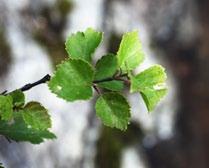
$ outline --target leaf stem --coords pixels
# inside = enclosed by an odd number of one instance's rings
[[[120,74],[122,75],[110,77],[99,80],[96,80],[92,82],[95,84],[105,82],[116,80],[124,81],[124,82],[128,80],[123,78],[123,77],[127,77],[127,74]]]

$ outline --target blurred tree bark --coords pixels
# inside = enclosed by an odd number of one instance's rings
[[[178,82],[178,95],[179,105],[176,123],[176,132],[173,138],[169,140],[160,142],[150,149],[146,149],[151,167],[158,168],[205,168],[209,167],[209,18],[209,1],[205,0],[185,0],[181,1],[173,0],[159,0],[155,1],[149,0],[142,0],[148,8],[143,17],[144,17],[150,32],[152,45],[158,51],[162,52],[169,64]],[[159,18],[165,19],[163,24],[155,23],[161,19]],[[192,25],[188,24],[187,20],[188,16],[192,21]],[[158,30],[162,30],[167,26],[168,29],[164,29],[164,33],[160,34]],[[195,27],[191,34],[187,34],[190,29]],[[184,37],[182,37],[182,31],[186,32]],[[176,8],[170,6],[174,5],[178,3]]]

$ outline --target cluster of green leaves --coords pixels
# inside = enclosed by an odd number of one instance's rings
[[[86,100],[90,99],[93,95],[93,88],[98,92],[99,96],[95,104],[96,114],[106,126],[117,128],[121,130],[126,130],[131,116],[130,106],[123,94],[126,84],[129,88],[131,93],[136,92],[140,93],[147,107],[148,111],[152,111],[161,98],[166,94],[165,82],[166,76],[164,68],[159,65],[155,65],[134,76],[134,69],[138,67],[144,60],[144,55],[137,31],[130,32],[123,35],[121,43],[117,53],[109,53],[103,56],[93,65],[92,57],[96,49],[102,41],[103,36],[103,32],[98,32],[90,28],[89,28],[84,32],[78,32],[70,36],[66,41],[66,50],[68,54],[68,58],[58,65],[52,77],[48,83],[49,89],[59,97],[67,101]],[[21,90],[16,90],[10,93],[0,95],[0,134],[10,139],[17,141],[28,141],[35,144],[41,143],[46,139],[51,139],[55,138],[55,135],[49,131],[51,124],[50,116],[45,108],[39,102],[33,102],[25,103],[25,96]]]
[[[96,65],[93,64],[92,59],[94,52],[101,42],[103,37],[103,32],[98,32],[90,28],[89,28],[84,32],[78,32],[69,36],[65,44],[68,57],[64,62],[57,66],[57,68],[52,78],[49,82],[48,85],[51,91],[59,97],[68,101],[83,100],[90,99],[93,95],[93,87],[99,94],[95,107],[97,115],[105,125],[123,130],[126,130],[131,116],[130,110],[130,106],[126,98],[121,94],[124,89],[124,84],[129,84],[130,92],[136,92],[141,93],[143,99],[147,107],[148,111],[152,111],[158,102],[166,93],[165,83],[166,75],[163,67],[159,65],[155,65],[134,76],[133,70],[137,68],[144,60],[144,55],[137,31],[130,32],[123,35],[118,52],[116,53],[109,53],[101,57],[96,63]]]
[[[16,90],[6,95],[0,95],[0,134],[3,135],[9,139],[11,139],[17,141],[17,142],[22,141],[28,141],[34,144],[36,144],[40,143],[44,141],[44,139],[52,139],[56,137],[55,135],[48,130],[51,126],[51,121],[50,116],[47,111],[40,103],[36,102],[30,102],[26,104],[25,103],[25,97],[22,91],[18,90]]]

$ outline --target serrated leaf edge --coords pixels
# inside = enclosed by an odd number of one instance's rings
[[[103,98],[101,97],[107,94],[111,94],[111,93],[115,94],[115,93],[123,97],[123,98],[128,105],[129,109],[128,107],[129,116],[127,124],[125,128],[124,129],[118,128],[114,126],[109,125],[105,123],[101,120],[100,116],[98,116],[97,112],[96,115],[101,121],[104,125],[110,127],[110,128],[114,128],[118,129],[122,131],[126,131],[128,127],[129,123],[130,125],[131,113],[131,107],[128,101],[127,100],[121,93],[117,92],[107,92],[103,94],[98,97],[97,100],[100,100],[98,99]],[[96,108],[96,103],[95,106]]]
[[[54,70],[52,77],[52,78],[54,77],[56,73],[58,68],[62,66],[62,63],[63,65],[66,61],[75,60],[83,61],[83,62],[87,63],[93,72],[92,79],[92,85],[93,85],[94,76],[95,74],[95,70],[93,66],[88,62],[87,61],[82,59],[67,58],[60,63],[61,64],[56,65],[56,70]],[[61,98],[63,100],[68,103],[70,102],[81,101],[89,100],[93,95],[93,90],[92,88],[93,86],[91,86],[92,91],[92,95],[85,99],[81,99],[73,100],[70,101],[65,99],[58,95],[53,91],[49,85],[50,80],[49,82],[48,80],[47,85],[49,89],[57,98]]]
[[[101,40],[96,48],[92,51],[91,55],[93,55],[98,47],[100,46],[103,41],[104,32],[101,32],[94,29],[90,27],[89,27],[84,30],[86,31],[76,31],[78,32],[70,33],[72,34],[68,36],[65,42],[65,51],[66,51],[69,58],[74,59],[76,58],[71,58],[71,55],[68,53],[67,48],[67,43],[71,37],[72,38],[74,35],[75,37],[77,33],[80,33],[84,35],[85,38],[85,33],[89,30],[93,30],[94,31],[98,34],[102,33],[101,34]],[[88,61],[84,59],[79,59],[85,61],[89,63]]]
[[[27,108],[28,105],[34,103],[38,104],[40,107],[46,110],[45,112],[46,112],[49,118],[50,124],[50,126],[48,128],[44,129],[38,129],[34,128],[32,129],[41,130],[47,130],[51,128],[52,127],[52,123],[51,116],[49,113],[48,109],[47,109],[40,103],[35,101],[31,101],[26,104],[25,105],[21,110],[18,110],[22,112],[22,117],[26,125],[30,126],[27,122],[27,120],[26,122],[23,114],[24,108]]]

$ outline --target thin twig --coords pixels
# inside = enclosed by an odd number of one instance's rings
[[[100,93],[100,92],[96,84],[104,82],[112,81],[114,80],[123,81],[125,83],[129,83],[129,80],[128,79],[124,79],[123,77],[127,77],[127,74],[120,74],[120,75],[107,78],[99,80],[97,80],[93,81],[93,86],[95,90],[99,93]],[[50,81],[51,77],[49,74],[45,75],[44,77],[37,81],[36,82],[27,84],[20,88],[18,89],[21,90],[23,92],[29,90],[34,87],[38,85],[43,84],[49,81]],[[5,95],[9,94],[6,89],[4,92],[0,93],[0,95]]]
[[[27,84],[20,88],[18,89],[21,90],[23,92],[29,90],[34,87],[41,84],[45,83],[51,79],[51,76],[48,74],[44,76],[44,77],[37,81],[36,82]],[[6,90],[1,93],[0,94],[0,95],[4,95],[4,96],[9,94],[7,90]]]
[[[36,82],[27,84],[17,90],[21,90],[23,92],[29,90],[34,87],[38,85],[43,84],[50,80],[51,78],[52,77],[48,74],[44,76],[44,77],[37,81]],[[4,95],[6,95],[10,94],[6,91],[5,91],[0,94]]]
[[[6,90],[1,93],[0,94],[1,95],[5,95],[7,92],[7,90]]]
[[[6,140],[10,143],[12,143],[12,140],[6,136],[4,136]]]
[[[24,91],[23,92],[28,90],[38,85],[45,83],[51,79],[51,76],[48,74],[46,75],[41,79],[33,83],[30,83],[25,85],[18,90]]]

